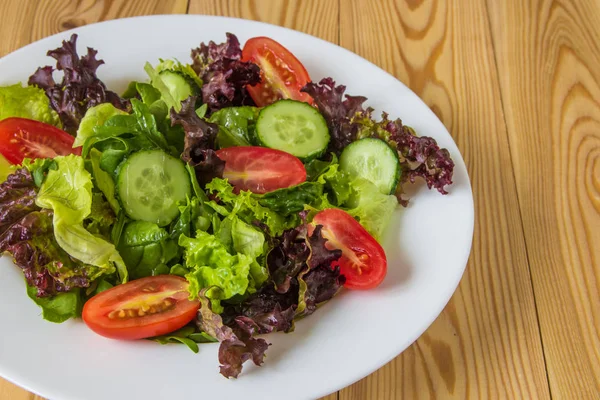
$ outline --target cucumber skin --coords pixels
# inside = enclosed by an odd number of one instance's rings
[[[275,102],[261,109],[258,115],[258,117],[254,126],[254,135],[253,139],[258,146],[269,148],[273,148],[266,144],[261,138],[259,132],[257,128],[260,124],[261,116],[263,116],[263,112],[270,107],[276,105],[281,102],[288,102],[308,104],[300,101],[289,99],[283,99]],[[300,157],[288,152],[298,158],[304,163],[308,162],[321,157],[326,154],[331,140],[331,137],[328,126],[325,119],[321,113],[315,108],[315,112],[321,117],[327,128],[328,139],[323,149],[310,154],[308,156]],[[277,150],[285,151],[286,150],[276,149]]]
[[[402,173],[399,159],[397,150],[391,146],[385,141],[379,138],[371,137],[366,137],[361,139],[360,139],[351,143],[343,149],[342,154],[340,154],[340,169],[341,167],[341,162],[342,156],[344,151],[352,146],[360,143],[361,141],[366,140],[370,141],[372,140],[376,140],[382,143],[389,148],[396,159],[396,170],[393,178],[392,179],[393,186],[391,185],[388,193],[387,194],[391,195],[395,194],[396,189],[400,181]],[[362,177],[366,180],[368,178]]]

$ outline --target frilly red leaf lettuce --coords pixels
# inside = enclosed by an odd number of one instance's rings
[[[191,55],[193,62],[192,68],[204,82],[202,89],[202,99],[212,112],[225,107],[248,105],[255,105],[246,89],[246,85],[254,85],[260,82],[260,68],[254,63],[241,61],[242,52],[239,41],[235,35],[228,33],[226,42],[219,44],[211,41],[207,44],[201,43],[199,47],[192,50]]]
[[[324,117],[328,125],[331,138],[328,150],[339,155],[344,148],[356,139],[358,127],[351,123],[352,117],[357,113],[364,111],[362,104],[368,99],[362,96],[354,96],[344,95],[346,87],[343,85],[336,85],[332,78],[324,78],[319,83],[309,82],[301,91],[309,94],[318,106],[319,110]]]
[[[12,255],[14,261],[23,271],[29,285],[36,288],[38,297],[49,296],[62,292],[67,292],[76,287],[88,287],[90,283],[87,266],[74,259],[61,249],[54,237],[53,230],[53,213],[49,210],[43,210],[36,206],[34,200],[38,190],[30,172],[23,168],[8,176],[7,180],[0,185],[0,252],[6,252]]]
[[[243,363],[251,359],[256,365],[260,366],[264,361],[265,352],[269,345],[264,339],[254,337],[258,332],[259,329],[255,322],[247,318],[242,318],[231,327],[223,324],[221,316],[213,312],[209,299],[205,297],[205,291],[201,291],[199,295],[201,306],[197,314],[196,323],[200,330],[215,338],[220,342],[219,353],[220,371],[222,375],[228,378],[232,377],[237,378],[241,372]]]
[[[302,229],[292,229],[285,231],[279,239],[279,244],[274,247],[269,253],[267,257],[267,263],[272,281],[277,292],[282,293],[286,293],[290,288],[293,279],[306,267],[306,263],[310,254],[310,249],[306,241],[306,228]]]
[[[71,134],[75,134],[81,120],[89,108],[102,103],[110,103],[120,109],[125,110],[129,109],[129,102],[121,98],[114,92],[107,89],[105,85],[96,75],[96,69],[105,62],[96,58],[97,51],[91,48],[87,48],[87,54],[80,58],[77,53],[76,46],[77,35],[73,34],[68,41],[63,41],[61,47],[49,51],[47,55],[56,59],[56,70],[63,71],[64,75],[61,83],[55,82],[52,75],[55,68],[49,66],[41,67],[29,78],[28,85],[36,85],[45,91],[51,106],[58,114],[63,124],[64,129]]]
[[[434,138],[424,136],[418,137],[412,128],[403,125],[400,119],[392,120],[388,119],[388,114],[382,113],[382,121],[375,121],[372,117],[373,108],[364,109],[362,105],[366,97],[344,95],[345,85],[336,85],[332,78],[325,78],[318,83],[310,82],[301,90],[311,95],[327,122],[331,136],[329,150],[339,155],[343,148],[353,141],[366,137],[376,137],[384,140],[398,151],[402,170],[401,181],[397,191],[400,202],[406,206],[406,201],[399,197],[402,193],[401,184],[409,181],[414,183],[417,177],[423,178],[430,189],[435,187],[441,194],[447,194],[445,187],[451,184],[454,164],[447,150],[439,147]]]
[[[226,163],[218,157],[215,151],[215,143],[217,135],[219,131],[218,125],[208,122],[197,115],[195,109],[196,98],[192,96],[181,103],[182,107],[180,113],[171,108],[170,116],[172,126],[181,125],[185,131],[184,150],[181,156],[182,160],[190,164],[194,168],[199,183],[206,184],[216,177],[222,177],[223,171]]]
[[[276,331],[291,332],[294,328],[294,321],[296,317],[308,315],[315,311],[317,305],[330,299],[339,291],[345,281],[338,268],[331,268],[331,264],[341,256],[340,250],[330,250],[325,247],[326,239],[322,238],[320,226],[315,229],[311,235],[307,235],[307,225],[303,224],[300,227],[286,231],[281,237],[273,239],[276,245],[267,261],[269,269],[281,282],[269,281],[254,293],[241,302],[225,304],[223,313],[219,315],[212,312],[209,301],[202,291],[200,297],[202,305],[196,321],[199,329],[220,341],[219,358],[222,374],[227,377],[237,377],[241,371],[243,362],[251,359],[256,365],[260,365],[268,345],[265,340],[253,337],[259,334],[266,334]]]

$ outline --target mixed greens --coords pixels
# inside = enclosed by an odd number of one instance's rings
[[[219,360],[224,377],[237,377],[247,359],[260,366],[269,344],[260,335],[275,331],[292,332],[296,320],[309,315],[343,288],[367,288],[376,286],[384,278],[387,264],[380,244],[397,203],[407,206],[402,185],[421,179],[444,195],[452,181],[453,163],[447,151],[386,114],[376,121],[364,97],[345,95],[345,87],[328,78],[312,83],[301,67],[292,79],[298,90],[275,87],[271,70],[264,65],[274,53],[258,58],[248,51],[282,45],[265,38],[251,39],[242,50],[236,36],[228,33],[226,43],[210,42],[192,50],[190,65],[171,59],[146,64],[147,82],[131,82],[122,97],[109,89],[95,74],[102,61],[96,59],[96,51],[88,48],[86,56],[78,57],[75,36],[47,54],[56,59],[56,67],[40,67],[30,78],[27,86],[17,84],[0,88],[0,151],[11,164],[0,188],[0,250],[11,255],[24,274],[29,297],[41,307],[44,319],[57,323],[82,316],[92,329],[102,323],[94,301],[139,280],[140,290],[160,294],[159,285],[183,285],[185,301],[174,295],[164,295],[158,303],[116,308],[101,315],[108,321],[124,319],[122,338],[151,337],[159,343],[183,343],[197,353],[199,343],[220,341]],[[157,335],[130,331],[148,319],[175,312],[182,303],[191,317]],[[279,64],[300,62],[290,52]],[[64,73],[60,84],[53,79],[55,69]],[[249,45],[255,39],[267,40],[263,47]],[[180,277],[168,284],[157,278]],[[40,145],[34,149],[26,147],[32,140]],[[352,243],[369,243],[363,248]]]

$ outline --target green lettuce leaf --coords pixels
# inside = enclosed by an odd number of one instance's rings
[[[53,210],[53,222],[55,238],[60,247],[72,257],[84,263],[98,267],[98,272],[89,278],[93,280],[103,275],[112,273],[117,269],[122,282],[126,282],[128,278],[127,269],[121,257],[113,244],[91,233],[83,227],[83,222],[91,212],[92,204],[92,183],[90,173],[85,169],[83,158],[73,155],[56,157],[57,169],[49,171],[36,199],[36,204],[40,207]]]
[[[266,252],[265,248],[266,244],[264,234],[256,228],[244,222],[238,218],[234,217],[231,224],[231,235],[233,250],[238,253],[244,254],[254,259],[250,267],[250,274],[254,282],[256,288],[260,287],[269,277],[268,271],[265,264],[264,256],[266,256]]]
[[[73,147],[83,146],[85,142],[89,137],[94,136],[94,127],[104,125],[109,118],[115,115],[126,115],[127,113],[117,108],[110,103],[102,103],[87,110],[79,125]]]
[[[250,191],[242,191],[238,194],[233,193],[233,186],[229,184],[227,180],[218,178],[214,178],[211,182],[206,185],[207,190],[217,195],[222,205],[212,200],[205,203],[212,208],[219,214],[225,217],[232,215],[236,215],[246,223],[252,224],[256,221],[261,222],[267,226],[272,236],[279,236],[284,230],[295,227],[299,222],[297,215],[284,216],[271,209],[260,204],[259,200]]]
[[[0,120],[12,117],[18,117],[31,119],[39,121],[61,128],[62,124],[57,114],[50,106],[49,100],[44,90],[34,86],[27,86],[23,87],[20,83],[10,86],[0,87]]]
[[[53,170],[57,169],[57,164],[53,159],[45,158],[41,158],[33,159],[25,158],[21,165],[12,165],[10,170],[15,171],[21,168],[27,169],[31,174],[37,187],[41,187],[42,184],[49,170]]]
[[[179,217],[172,223],[170,228],[171,236],[174,240],[178,240],[179,236],[183,234],[189,236],[199,230],[207,231],[211,224],[214,211],[210,208],[204,205],[203,201],[194,196],[191,200],[187,198],[187,204],[179,207],[180,213]]]
[[[118,165],[129,153],[140,150],[159,149],[175,155],[178,151],[169,145],[165,137],[158,128],[156,117],[148,106],[136,98],[131,99],[132,114],[118,114],[108,118],[103,125],[98,125],[93,128],[94,134],[86,139],[82,150],[82,156],[87,157],[93,147],[102,152],[100,163],[101,169],[113,174]]]
[[[102,193],[98,192],[93,192],[92,197],[92,202],[90,214],[85,219],[83,224],[86,230],[95,235],[100,236],[107,240],[110,240],[112,228],[117,220],[116,216],[109,204],[105,199]]]
[[[285,217],[291,216],[296,214],[304,209],[305,205],[311,205],[318,201],[323,195],[323,184],[318,182],[305,182],[301,184],[288,188],[276,190],[262,195],[253,195],[259,200],[259,204],[272,210]]]
[[[151,222],[139,221],[132,221],[127,224],[124,229],[117,247],[126,265],[132,279],[137,279],[149,276],[154,276],[164,274],[169,274],[170,270],[167,264],[173,260],[178,258],[179,250],[177,243],[166,230]]]
[[[219,132],[217,136],[218,147],[223,148],[237,146],[249,146],[255,142],[254,137],[254,132],[256,120],[260,109],[252,106],[243,106],[239,107],[228,107],[217,111],[210,116],[209,122],[216,123],[219,127]]]
[[[55,323],[61,323],[71,318],[76,318],[80,317],[83,304],[81,297],[80,289],[77,288],[65,293],[60,293],[50,297],[37,297],[37,288],[33,286],[27,285],[27,294],[42,310],[42,317],[46,320]]]
[[[398,204],[397,196],[381,194],[373,183],[359,177],[351,177],[347,174],[339,170],[339,164],[333,164],[318,177],[317,182],[324,184],[324,192],[330,196],[322,196],[319,202],[310,205],[312,209],[319,210],[332,207],[342,208],[358,220],[361,224],[376,240],[381,241]]]
[[[232,255],[216,236],[207,233],[203,231],[197,231],[195,239],[182,235],[179,239],[179,245],[185,249],[184,254],[186,266],[192,271],[185,276],[190,284],[189,289],[191,298],[197,298],[201,289],[209,288],[206,295],[212,300],[213,312],[222,312],[219,301],[232,298],[233,296],[245,294],[249,288],[250,282],[250,267],[254,259],[241,253]]]
[[[115,196],[115,182],[110,174],[102,169],[100,165],[102,154],[100,151],[94,148],[90,153],[90,157],[92,168],[92,173],[95,185],[104,195],[115,214],[118,214],[121,208],[119,203]]]

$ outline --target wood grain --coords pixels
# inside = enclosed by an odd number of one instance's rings
[[[465,158],[472,182],[476,209],[476,226],[471,258],[459,289],[443,313],[426,333],[410,348],[388,365],[360,382],[340,392],[340,400],[373,399],[488,399],[538,399],[549,398],[542,351],[519,213],[506,130],[503,118],[498,79],[491,44],[490,29],[484,1],[379,1],[376,8],[369,0],[351,1],[352,7],[341,8],[341,44],[384,68],[412,88],[437,114],[452,134]]]
[[[495,53],[498,64],[503,99],[525,236],[537,302],[551,392],[554,399],[600,399],[600,193],[600,14],[600,3],[595,1],[488,0],[488,5],[492,23]]]

